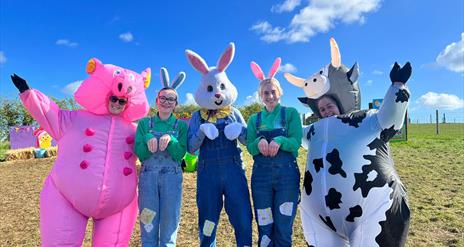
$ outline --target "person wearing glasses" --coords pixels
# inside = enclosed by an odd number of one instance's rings
[[[156,102],[158,112],[152,116],[142,119],[138,124],[135,141],[135,152],[142,163],[141,173],[139,179],[139,203],[141,236],[142,246],[175,246],[180,217],[180,211],[182,195],[182,173],[181,162],[186,152],[187,140],[187,122],[177,120],[173,113],[177,103],[177,96],[176,88],[185,80],[185,73],[181,72],[170,86],[168,74],[166,68],[161,68],[161,79],[163,87],[157,95]]]
[[[39,125],[57,141],[59,147],[54,165],[44,182],[40,197],[40,224],[41,246],[81,246],[85,237],[87,222],[91,217],[93,221],[92,238],[92,246],[128,246],[131,235],[137,219],[137,185],[136,158],[133,152],[136,126],[134,122],[148,115],[149,105],[145,92],[150,82],[151,72],[149,68],[139,73],[111,64],[104,64],[94,57],[87,62],[86,71],[89,76],[82,83],[74,94],[74,99],[83,108],[78,110],[63,110],[45,94],[36,89],[30,87],[26,80],[15,74],[11,76],[12,82],[19,91],[21,101]]]

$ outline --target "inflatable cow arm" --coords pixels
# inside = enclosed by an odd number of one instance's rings
[[[71,118],[72,111],[62,111],[55,102],[39,91],[34,89],[29,88],[27,81],[15,74],[11,76],[11,78],[14,84],[18,89],[20,93],[20,98],[24,106],[32,116],[47,133],[56,140],[59,140],[63,134],[66,125],[71,122],[70,118]]]
[[[390,73],[390,76],[392,83],[385,96],[381,106],[377,114],[377,118],[382,130],[389,129],[393,130],[397,130],[401,129],[404,122],[406,111],[408,106],[408,102],[410,95],[409,91],[406,85],[406,83],[410,77],[412,72],[411,64],[407,61],[406,65],[401,68],[396,62]]]

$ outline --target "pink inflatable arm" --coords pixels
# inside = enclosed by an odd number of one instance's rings
[[[63,134],[62,119],[67,119],[60,115],[65,114],[70,114],[70,111],[62,111],[55,102],[49,99],[49,98],[39,91],[34,89],[30,89],[20,94],[20,98],[23,103],[25,107],[30,113],[35,120],[43,127],[45,131],[49,133],[55,140],[59,140]]]

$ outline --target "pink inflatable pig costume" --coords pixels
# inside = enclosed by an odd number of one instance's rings
[[[137,212],[137,198],[136,189],[137,181],[135,164],[136,158],[132,153],[136,126],[133,122],[147,115],[149,106],[144,90],[150,83],[150,68],[140,74],[114,65],[104,64],[94,58],[87,63],[87,72],[90,76],[83,82],[74,95],[76,100],[84,109],[71,111],[61,109],[45,95],[34,89],[30,89],[25,80],[16,75],[12,76],[12,80],[21,93],[20,97],[24,105],[41,126],[58,142],[58,154],[55,164],[45,182],[40,197],[40,226],[42,246],[81,246],[84,237],[88,219],[93,217],[93,246],[127,246],[136,220]],[[111,115],[108,109],[110,95],[128,99],[124,111],[117,115]]]

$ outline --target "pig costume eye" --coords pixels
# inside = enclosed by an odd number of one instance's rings
[[[135,81],[135,75],[133,74],[129,74],[129,78],[131,81]]]
[[[115,77],[121,74],[121,71],[119,70],[115,70],[113,73],[113,77]]]

